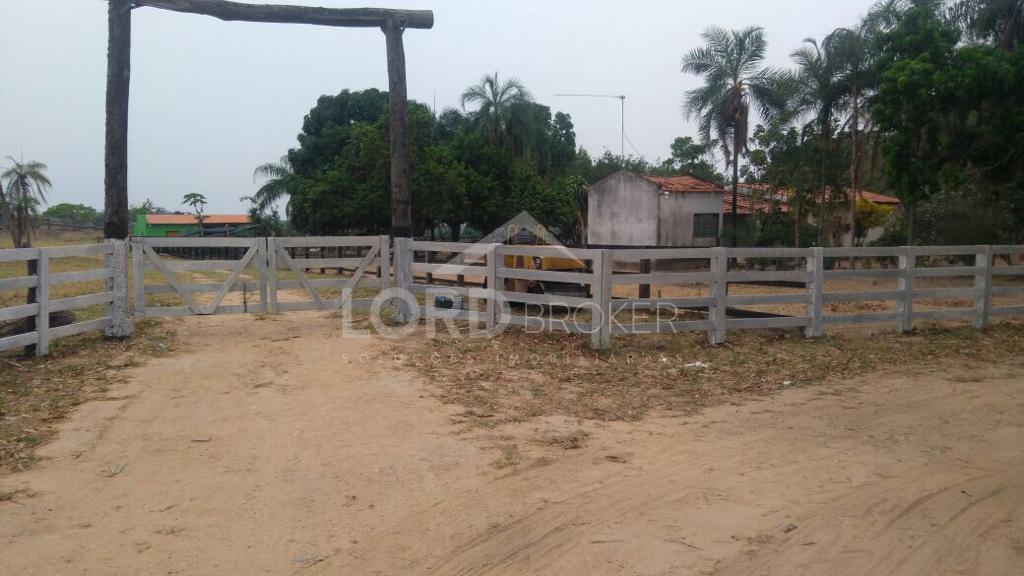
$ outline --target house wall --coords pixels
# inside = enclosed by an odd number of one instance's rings
[[[198,226],[193,224],[189,225],[185,224],[179,225],[151,224],[147,223],[144,214],[138,214],[136,220],[133,225],[132,236],[155,237],[180,236],[198,231]]]
[[[612,175],[591,186],[588,195],[588,219],[587,242],[592,245],[642,246],[656,246],[658,241],[658,229],[659,185],[628,172],[623,171]]]
[[[684,246],[707,247],[716,245],[717,238],[694,238],[693,232],[694,214],[720,214],[723,199],[721,194],[699,193],[690,194],[680,193],[659,194],[659,236],[657,246]]]

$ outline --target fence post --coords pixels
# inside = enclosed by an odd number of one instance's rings
[[[710,264],[712,280],[710,288],[710,295],[712,302],[709,308],[709,319],[713,326],[709,332],[709,343],[715,345],[724,343],[726,338],[727,299],[728,283],[728,258],[727,249],[723,247],[713,248],[713,256],[710,260]]]
[[[805,331],[806,338],[814,338],[822,336],[823,330],[824,280],[824,250],[820,247],[810,248],[811,253],[807,258],[807,267],[810,277],[810,301],[808,305],[808,314],[810,318],[810,322]]]
[[[259,293],[260,303],[257,309],[260,313],[265,313],[269,310],[268,301],[268,280],[267,276],[268,264],[268,251],[267,253],[268,238],[264,237],[256,239],[257,255],[256,253],[257,263],[256,261],[258,287]],[[243,295],[245,294],[243,287]]]
[[[974,326],[979,329],[987,328],[989,324],[989,316],[991,304],[992,274],[992,246],[979,246],[975,259],[975,266],[982,269],[975,276],[975,297],[974,304],[976,311]]]
[[[412,250],[411,239],[407,238],[395,238],[395,269],[394,273],[395,283],[395,287],[408,293],[412,284],[410,275],[412,260]],[[395,317],[397,322],[402,323],[406,323],[412,316],[412,312],[404,298],[398,298],[396,302]]]
[[[49,351],[49,327],[50,323],[49,316],[49,255],[45,249],[39,249],[38,254],[36,276],[37,280],[36,297],[38,308],[36,320],[37,343],[36,348],[36,356],[42,356],[47,355]]]
[[[134,302],[133,300],[134,318],[140,319],[145,317],[145,290],[144,267],[145,258],[142,240],[133,237],[131,244],[131,255],[132,263]]]
[[[108,307],[108,315],[110,319],[110,325],[105,332],[106,336],[121,338],[131,336],[133,332],[132,318],[129,313],[128,271],[127,260],[128,253],[126,239],[112,239],[107,241],[112,244],[113,250],[106,258],[106,266],[112,269],[112,277],[107,280],[107,290],[113,292],[113,300]]]
[[[901,315],[898,328],[900,332],[905,333],[911,332],[913,328],[914,279],[916,263],[916,259],[912,246],[904,247],[905,253],[899,256],[899,267],[903,274],[899,277],[898,284],[898,290],[903,292],[903,298],[900,302],[899,307],[899,311]]]
[[[612,253],[602,248],[593,261],[594,267],[592,281],[593,302],[595,309],[593,313],[591,325],[591,349],[596,350],[607,350],[611,348],[612,340],[611,329],[612,323],[611,312],[612,270]],[[593,323],[597,321],[597,327]]]
[[[269,296],[269,312],[276,314],[280,312],[278,300],[278,275],[277,252],[277,245],[275,237],[269,237],[266,239],[267,259],[267,268]]]
[[[486,275],[487,289],[486,316],[486,329],[491,332],[496,328],[497,302],[498,283],[497,272],[497,260],[499,256],[498,251],[499,244],[491,244],[486,253]]]
[[[379,259],[380,265],[378,274],[380,281],[380,289],[383,290],[388,288],[392,285],[391,280],[391,254],[390,237],[387,235],[380,235]]]

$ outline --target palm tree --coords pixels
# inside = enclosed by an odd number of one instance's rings
[[[1007,51],[1014,51],[1024,43],[1024,0],[960,0],[951,6],[951,18],[973,38],[985,41],[990,41],[996,46]]]
[[[467,118],[461,111],[454,107],[447,106],[436,116],[435,125],[435,135],[437,139],[443,142],[448,142],[452,141],[458,131],[466,125]]]
[[[820,136],[821,148],[821,158],[819,222],[819,245],[823,245],[830,237],[829,185],[827,175],[827,160],[830,156],[833,125],[837,115],[845,106],[847,94],[840,79],[839,64],[834,54],[828,50],[824,49],[813,39],[805,39],[805,45],[791,54],[798,68],[798,106],[803,112],[811,114]]]
[[[0,174],[0,212],[7,223],[15,248],[31,247],[31,231],[34,226],[40,204],[45,201],[45,192],[53,186],[46,175],[47,165],[38,161],[20,162],[8,156],[11,165]]]
[[[470,113],[474,123],[488,136],[493,144],[502,144],[508,135],[512,121],[512,112],[515,105],[530,102],[532,98],[529,92],[518,79],[512,77],[501,83],[497,71],[492,75],[485,75],[479,83],[468,88],[461,96],[461,105],[464,111],[467,104],[475,105],[476,109]]]
[[[242,197],[241,201],[250,201],[258,214],[263,214],[275,204],[286,197],[290,198],[284,207],[286,216],[290,214],[290,200],[295,184],[295,175],[294,170],[287,156],[282,156],[277,163],[270,162],[259,165],[255,170],[253,177],[255,182],[263,179],[263,183],[253,196]]]
[[[871,48],[872,37],[876,29],[872,20],[868,19],[855,29],[847,28],[838,28],[826,37],[823,43],[826,53],[832,55],[836,63],[838,81],[849,105],[849,117],[848,122],[851,140],[850,184],[849,205],[849,221],[854,227],[857,201],[860,189],[862,143],[860,129],[863,116],[862,106],[865,94],[870,93],[877,83],[878,78],[874,60],[874,52]],[[853,244],[854,232],[851,227],[851,245]]]
[[[584,178],[578,176],[571,176],[566,180],[565,189],[569,197],[573,221],[574,231],[580,246],[587,246],[588,198],[589,186]]]
[[[704,86],[687,92],[683,109],[687,119],[694,117],[699,118],[699,133],[702,143],[708,145],[716,139],[720,144],[726,161],[726,168],[732,167],[732,246],[737,242],[737,222],[738,168],[739,156],[747,149],[750,121],[750,108],[753,104],[765,119],[772,119],[776,114],[778,104],[774,88],[779,73],[763,66],[767,43],[761,27],[751,27],[737,31],[711,27],[701,35],[706,45],[695,49],[682,58],[681,71],[704,77]]]
[[[47,169],[46,164],[36,161],[20,162],[8,156],[11,165],[0,174],[0,211],[10,232],[15,249],[31,247],[31,231],[35,224],[40,204],[45,201],[45,192],[53,186],[45,173]],[[38,260],[26,260],[27,276],[34,276],[38,274]],[[37,302],[37,288],[29,287],[26,296],[26,304],[33,304]],[[25,330],[30,333],[36,329],[36,320],[33,315],[25,319]],[[24,353],[27,357],[35,352],[35,344],[24,347]]]

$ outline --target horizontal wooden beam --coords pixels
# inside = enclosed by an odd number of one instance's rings
[[[250,4],[220,0],[135,0],[134,6],[139,7],[145,6],[178,12],[205,15],[227,21],[237,21],[302,24],[344,27],[383,27],[389,21],[394,21],[403,28],[429,29],[433,27],[433,12],[428,10],[409,10],[366,8],[332,8],[279,5],[264,5]]]

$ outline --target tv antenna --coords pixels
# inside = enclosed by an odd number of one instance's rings
[[[620,157],[625,159],[624,150],[625,141],[624,120],[624,110],[626,95],[602,94],[576,93],[572,94],[555,94],[556,97],[596,98],[612,98],[620,100]]]

